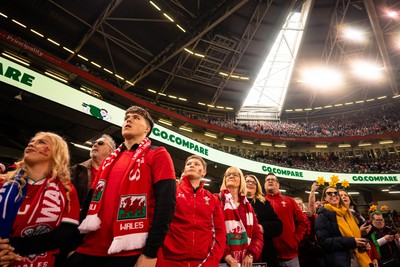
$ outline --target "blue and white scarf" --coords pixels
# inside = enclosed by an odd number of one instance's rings
[[[27,186],[24,186],[22,190],[22,195],[19,194],[19,188],[22,183],[21,178],[24,172],[21,169],[16,175],[14,179],[10,181],[5,182],[0,190],[0,236],[2,239],[10,237],[11,232],[13,223],[15,219],[20,206],[25,197],[27,189]]]

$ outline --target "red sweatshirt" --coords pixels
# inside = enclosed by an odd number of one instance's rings
[[[226,240],[226,235],[225,224],[222,210],[217,199],[207,190],[203,188],[203,183],[195,191],[187,177],[183,177],[181,184],[177,186],[176,200],[177,200],[175,213],[162,247],[158,253],[157,267],[168,267],[193,266],[214,267],[218,265],[223,254]]]
[[[273,207],[275,212],[283,224],[283,230],[282,234],[274,239],[274,243],[278,256],[278,260],[289,260],[294,258],[298,256],[298,249],[300,241],[302,240],[305,234],[309,232],[310,228],[309,222],[307,218],[300,209],[297,204],[293,198],[286,196],[282,196],[279,192],[275,194],[267,194],[266,199],[270,201]]]

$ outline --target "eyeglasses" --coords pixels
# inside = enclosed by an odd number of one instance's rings
[[[107,145],[111,148],[113,147],[109,144],[101,140],[99,141],[95,141],[92,146],[94,146],[96,144],[99,146]]]
[[[339,194],[339,192],[337,191],[333,191],[335,192],[326,192],[326,196],[327,195],[332,197],[333,196],[338,196]]]
[[[226,176],[224,177],[227,177],[231,176],[236,177],[234,178],[240,177],[239,173],[228,173],[224,175]]]
[[[257,185],[257,182],[252,180],[246,180],[246,184]]]
[[[98,146],[102,146],[106,143],[103,141],[96,141],[92,144],[94,145],[97,144]]]
[[[374,219],[374,221],[379,222],[384,222],[384,219]]]
[[[273,182],[271,183],[276,182],[277,182],[277,179],[272,178],[268,178],[264,180],[266,181],[264,182]]]

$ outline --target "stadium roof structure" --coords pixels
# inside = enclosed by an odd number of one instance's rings
[[[238,113],[264,61],[290,12],[299,12],[304,2],[311,2],[311,14],[305,24],[305,30],[286,95],[281,117],[289,118],[299,116],[304,117],[353,109],[361,108],[365,105],[378,105],[398,94],[400,41],[399,32],[400,14],[400,4],[396,1],[372,1],[329,0],[307,1],[273,0],[251,1],[247,0],[159,1],[96,0],[86,1],[40,1],[18,0],[2,5],[0,12],[7,17],[1,16],[1,25],[4,30],[72,64],[81,64],[108,79],[125,90],[160,105],[204,112],[223,112]],[[305,84],[302,75],[305,70],[314,66],[321,66],[339,69],[345,76],[345,84],[335,89],[324,90]],[[353,76],[351,65],[356,60],[367,60],[381,67],[384,78],[378,82]],[[352,27],[360,30],[365,37],[363,42],[350,41],[342,36],[345,27]],[[352,106],[343,104],[360,101]],[[369,98],[376,101],[365,103]]]
[[[290,12],[298,12],[306,1],[286,0],[181,0],[135,0],[83,0],[14,0],[2,4],[0,8],[0,30],[18,38],[72,65],[76,65],[140,98],[162,107],[185,110],[189,112],[233,116],[238,113],[262,65]],[[400,3],[395,0],[378,1],[330,0],[309,1],[312,6],[287,91],[281,116],[288,119],[307,118],[353,111],[397,101],[400,78],[400,18],[393,12],[390,16],[388,11],[400,13]],[[82,141],[90,139],[98,133],[115,133],[114,129],[96,121],[87,121],[75,116],[73,121],[68,111],[49,103],[45,105],[33,96],[22,94],[25,104],[13,99],[20,92],[14,88],[9,88],[0,95],[0,105],[3,142],[21,149],[35,130],[55,128]],[[345,76],[345,84],[335,89],[324,90],[304,83],[302,74],[305,69],[318,65],[339,69]],[[83,79],[37,55],[0,38],[1,52],[8,52],[31,61],[34,69],[45,71],[49,67],[67,78],[70,84],[79,84]],[[351,69],[351,62],[362,59],[369,60],[379,66],[384,78],[378,82],[354,76]],[[130,103],[114,93],[93,84],[93,90],[112,103],[126,108]],[[360,28],[367,40],[361,43],[347,40],[342,35],[342,29],[348,26]]]

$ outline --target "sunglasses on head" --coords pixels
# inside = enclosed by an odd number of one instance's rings
[[[326,195],[331,196],[338,196],[339,194],[339,192],[337,191],[333,191],[335,192],[326,192]]]

